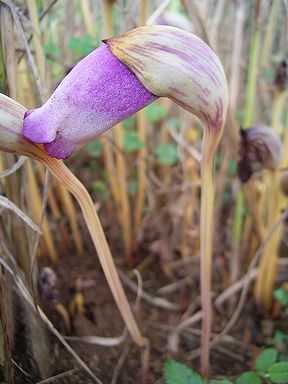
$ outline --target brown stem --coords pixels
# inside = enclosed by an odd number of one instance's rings
[[[73,194],[80,206],[87,226],[98,255],[100,262],[117,305],[128,329],[134,341],[141,347],[147,347],[148,341],[141,334],[130,307],[115,267],[114,263],[105,235],[92,200],[89,194],[84,186],[71,171],[67,168],[63,162],[47,157],[41,159],[45,165],[60,182]]]
[[[214,188],[213,180],[214,158],[216,148],[218,140],[213,133],[212,135],[207,128],[204,132],[202,147],[201,172],[201,212],[200,235],[200,243],[201,247],[200,254],[201,263],[200,268],[201,292],[201,303],[203,312],[203,316],[201,338],[201,371],[203,375],[209,375],[209,367],[210,341],[212,318],[211,289],[212,251],[213,227]]]

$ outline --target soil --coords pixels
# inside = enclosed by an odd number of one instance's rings
[[[188,264],[179,257],[171,263],[170,275],[165,269],[157,252],[157,239],[154,246],[144,242],[135,257],[138,263],[151,258],[149,265],[141,271],[144,291],[153,296],[160,296],[158,289],[186,278],[184,285],[171,293],[163,295],[167,300],[180,306],[179,311],[175,311],[159,308],[142,299],[135,314],[142,333],[150,340],[151,346],[149,362],[149,383],[158,384],[164,383],[163,370],[165,361],[170,358],[186,363],[199,372],[199,357],[193,358],[190,354],[198,350],[200,341],[199,337],[200,323],[195,324],[181,335],[177,353],[168,352],[168,337],[192,302],[190,315],[200,310],[199,299],[199,260],[195,256]],[[109,289],[81,216],[79,212],[79,222],[85,245],[85,252],[82,256],[76,253],[72,241],[68,243],[69,247],[62,249],[59,264],[51,264],[46,260],[41,260],[39,270],[48,266],[54,271],[57,277],[57,300],[68,308],[75,295],[80,280],[86,287],[81,290],[84,300],[84,313],[77,313],[70,316],[72,327],[69,333],[65,329],[63,319],[55,309],[55,301],[41,297],[41,306],[55,327],[64,334],[71,336],[85,336],[120,337],[124,330],[124,324]],[[252,363],[268,338],[272,336],[276,322],[265,318],[262,313],[258,313],[252,299],[248,297],[246,305],[239,321],[227,338],[213,349],[211,355],[211,378],[234,378],[245,370],[251,369]],[[127,335],[124,342],[115,347],[103,347],[78,341],[68,341],[76,353],[81,357],[103,384],[111,383],[112,377],[118,373],[114,384],[130,384],[141,383],[141,355],[139,350]],[[54,336],[49,333],[51,374],[54,378],[47,382],[55,384],[89,384],[94,382]],[[25,340],[25,329],[19,325],[17,348],[13,353],[15,377],[15,384],[42,382],[31,356],[27,351]],[[124,261],[123,248],[119,237],[120,229],[116,223],[111,223],[110,218],[103,216],[102,221],[117,266],[125,273],[129,273]],[[219,294],[223,288],[223,271],[225,267],[222,258],[217,256],[215,260],[214,273],[215,280],[213,286],[215,290],[214,294]],[[214,312],[214,333],[220,332],[231,315],[231,302],[220,313]],[[133,306],[137,294],[124,284],[129,301]],[[134,274],[128,278],[137,282]]]
[[[83,281],[93,282],[94,286],[87,288],[83,292],[85,303],[85,314],[78,314],[71,317],[73,326],[70,335],[78,336],[93,335],[108,337],[118,337],[122,334],[124,327],[121,317],[117,309],[94,252],[91,250],[80,256],[72,252],[61,256],[61,261],[57,266],[51,265],[58,278],[58,285],[59,299],[67,308],[75,293],[75,283],[80,276]],[[187,332],[183,334],[178,353],[174,354],[169,353],[167,349],[167,338],[174,325],[178,323],[181,316],[181,311],[177,313],[161,309],[148,304],[142,300],[139,310],[136,315],[143,334],[148,337],[151,343],[151,348],[149,372],[149,382],[157,384],[163,383],[163,368],[165,360],[172,357],[189,365],[199,371],[199,363],[197,359],[192,361],[188,358],[191,352],[199,347],[199,335]],[[124,343],[116,347],[102,347],[77,341],[69,342],[72,347],[104,384],[110,383],[121,356],[127,353],[118,375],[117,384],[141,383],[141,356],[139,350],[128,337]],[[238,336],[229,343],[221,343],[221,348],[212,351],[211,362],[214,377],[226,377],[237,375],[250,367],[251,355],[258,348],[249,341],[247,346],[241,334],[249,317],[250,311],[245,313],[236,332]],[[65,349],[54,336],[50,336],[52,374],[55,375],[66,372],[62,377],[53,379],[54,384],[89,384],[94,382]],[[154,295],[160,287],[172,283],[164,274],[159,263],[155,259],[152,268],[142,273],[144,289]],[[24,371],[29,372],[29,377],[16,368],[16,383],[37,383],[41,379],[36,375],[31,374],[31,357],[18,352],[14,358]],[[167,297],[171,302],[183,302],[183,310],[187,305],[191,296],[197,300],[197,284],[188,284],[181,292],[177,292]],[[49,300],[42,300],[42,307],[56,328],[65,333],[62,319],[56,311]],[[135,294],[125,287],[130,303],[134,303],[136,298]],[[187,274],[193,272],[193,265],[185,268]],[[221,328],[221,322],[215,325],[215,331]],[[194,331],[199,330],[199,324],[195,324]],[[261,334],[262,330],[256,329],[255,334]],[[250,317],[250,322],[255,325]]]

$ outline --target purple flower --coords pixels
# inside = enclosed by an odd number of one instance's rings
[[[46,151],[50,156],[61,159],[66,158],[84,145],[97,137],[105,131],[124,119],[138,111],[156,99],[154,95],[147,91],[133,73],[113,55],[107,45],[102,45],[78,63],[63,80],[52,95],[42,107],[26,112],[24,119],[23,135],[32,141],[38,143],[44,143]]]
[[[93,140],[105,131],[141,109],[159,97],[164,96],[170,98],[186,109],[196,114],[208,128],[221,133],[227,107],[228,99],[226,78],[221,64],[215,53],[200,39],[194,35],[174,27],[160,26],[148,26],[135,29],[117,38],[109,40],[78,63],[64,79],[49,99],[42,107],[26,112],[24,120],[23,135],[35,143],[45,143],[45,149],[50,156],[58,158],[66,158],[85,144]]]

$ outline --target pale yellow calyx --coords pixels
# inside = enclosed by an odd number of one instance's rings
[[[33,158],[40,159],[47,156],[41,146],[34,143],[25,138],[22,134],[23,119],[25,114],[26,110],[23,106],[14,100],[5,95],[0,94],[0,150],[6,152],[14,153],[20,155],[28,156]]]
[[[193,34],[174,27],[154,25],[137,28],[117,38],[113,38],[106,41],[113,54],[133,72],[144,86],[148,90],[154,95],[168,97],[186,109],[198,116],[207,127],[217,130],[221,129],[226,115],[228,100],[227,80],[221,62],[213,51],[199,38]]]

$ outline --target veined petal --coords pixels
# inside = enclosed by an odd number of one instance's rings
[[[157,98],[146,89],[132,72],[115,57],[107,46],[103,45],[81,60],[62,81],[55,91],[43,106],[25,114],[23,129],[23,135],[33,141],[39,143],[45,143],[45,149],[50,156],[58,158],[65,158],[75,151],[124,119],[138,111],[153,101]]]
[[[105,42],[110,48],[114,55],[132,71],[146,88],[153,94],[170,98],[199,117],[205,125],[214,130],[221,130],[225,118],[228,101],[228,93],[227,82],[221,62],[211,48],[195,35],[174,27],[153,25],[141,27],[130,31],[119,37],[106,40]]]

